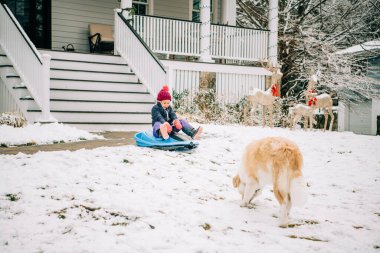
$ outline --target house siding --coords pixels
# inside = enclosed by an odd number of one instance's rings
[[[191,20],[190,11],[190,2],[188,2],[192,0],[155,0],[154,3],[154,15],[157,16],[176,18],[180,19]]]
[[[117,0],[110,0],[106,1],[102,0],[84,0],[80,1],[72,0],[52,0],[52,50],[62,50],[62,46],[67,46],[67,44],[73,44],[76,51],[83,52],[89,52],[88,33],[88,25],[91,23],[97,23],[113,25],[114,21],[114,9],[119,8],[120,4]]]
[[[372,114],[371,110],[372,104],[372,100],[367,100],[369,101],[358,103],[360,104],[352,104],[350,108],[351,109],[349,115],[349,128],[348,130],[353,132],[357,134],[371,134],[371,130]]]
[[[188,20],[192,20],[192,0],[154,0],[154,15],[158,16],[175,18]],[[220,23],[221,11],[221,0],[212,0],[215,7],[216,5],[215,17],[212,23]]]
[[[52,30],[52,50],[62,50],[62,47],[72,43],[76,51],[81,52],[89,52],[88,33],[88,25],[91,23],[96,23],[113,25],[114,21],[114,9],[120,7],[118,0],[84,0],[80,1],[72,0],[52,0],[52,22],[51,26]],[[191,20],[191,12],[192,0],[154,0],[153,7],[153,15],[187,20]],[[213,20],[216,24],[219,22],[221,15],[221,0],[213,0],[216,7],[216,13],[217,17]]]

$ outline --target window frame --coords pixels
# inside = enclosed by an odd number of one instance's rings
[[[149,1],[147,0],[133,0],[132,3],[132,8],[134,4],[137,5],[144,6],[145,8],[145,14],[134,13],[137,15],[148,15],[149,13],[148,14],[149,10],[148,5],[149,5]],[[136,12],[136,9],[135,10]]]

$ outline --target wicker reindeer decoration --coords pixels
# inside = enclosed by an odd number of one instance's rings
[[[272,75],[270,79],[270,87],[265,92],[259,89],[255,89],[251,90],[249,95],[247,97],[248,102],[252,106],[251,113],[258,105],[262,105],[262,126],[265,127],[266,123],[266,113],[269,112],[269,123],[270,127],[273,127],[273,115],[274,105],[276,101],[280,96],[280,91],[279,84],[281,80],[282,74],[278,66],[270,64],[264,67],[272,72]]]
[[[315,85],[317,84],[318,80],[317,76],[313,74],[309,80],[308,87],[305,93],[306,104],[311,107],[312,111],[314,111],[317,109],[322,109],[324,113],[324,119],[325,117],[324,126],[324,130],[325,132],[328,120],[328,115],[330,115],[331,119],[329,127],[329,132],[330,130],[331,132],[334,119],[334,116],[332,110],[333,103],[332,99],[330,95],[325,93],[318,95],[315,89]],[[313,128],[312,124],[310,124],[310,128]]]

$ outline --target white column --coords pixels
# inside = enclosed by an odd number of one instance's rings
[[[41,117],[37,120],[41,122],[46,122],[57,121],[51,116],[50,109],[50,69],[51,55],[47,54],[43,54],[42,57],[42,65],[43,63],[42,76],[41,81],[42,81],[41,85],[42,87],[41,91],[42,97],[42,102],[41,100],[42,106],[41,110],[42,112]]]
[[[200,32],[200,50],[201,52],[200,61],[205,62],[213,62],[210,55],[211,43],[211,19],[210,21],[211,15],[210,0],[201,0],[200,9],[200,19],[201,23]]]
[[[268,47],[269,61],[272,62],[273,66],[277,66],[277,57],[278,29],[278,0],[269,0],[269,18],[268,16],[269,22],[269,31],[270,29],[269,38],[269,43]]]
[[[236,0],[222,0],[222,14],[221,21],[223,24],[227,24],[232,26],[236,26]]]
[[[132,8],[132,0],[121,0],[121,9],[128,9]]]
[[[132,16],[130,10],[131,12],[132,6],[132,0],[121,0],[121,4],[120,6],[122,10],[122,14],[125,19],[128,20],[132,19]]]
[[[154,15],[154,1],[152,0],[148,0],[148,15]]]
[[[113,34],[114,40],[114,55],[119,55],[118,51],[117,50],[117,40],[118,36],[117,35],[119,31],[118,23],[117,21],[119,17],[117,16],[120,11],[121,13],[121,9],[114,9],[114,36]]]

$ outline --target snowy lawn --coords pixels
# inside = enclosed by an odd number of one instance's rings
[[[128,146],[75,151],[41,152],[34,155],[0,155],[0,252],[262,252],[380,252],[380,137],[356,135],[351,133],[290,131],[286,129],[232,126],[205,125],[205,132],[198,148],[192,153],[171,152]],[[304,207],[292,209],[290,216],[291,228],[278,228],[278,205],[269,186],[250,209],[239,207],[240,195],[232,186],[231,179],[237,170],[243,149],[248,142],[266,136],[281,136],[289,138],[298,144],[304,155],[304,174],[309,186],[309,199]]]
[[[67,142],[71,142],[75,141],[84,140],[103,139],[103,137],[97,135],[91,134],[85,131],[81,130],[65,125],[56,123],[48,124],[42,124],[37,123],[35,124],[29,124],[22,128],[16,128],[6,125],[0,125],[0,146],[4,146],[9,147],[9,146],[26,145],[34,145],[49,144]]]

